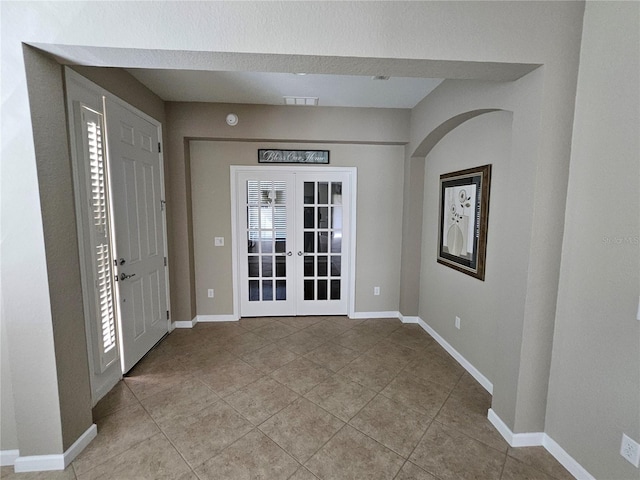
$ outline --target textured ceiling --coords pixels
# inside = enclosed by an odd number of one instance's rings
[[[371,76],[314,74],[298,75],[286,73],[247,72],[141,69],[128,69],[130,73],[166,101],[182,101],[282,105],[284,96],[309,97],[319,97],[318,106],[397,108],[412,108],[434,89],[443,80],[424,78],[402,78],[392,77],[388,80],[373,80]]]

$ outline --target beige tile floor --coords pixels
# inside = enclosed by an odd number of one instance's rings
[[[397,319],[352,320],[340,317],[303,317],[299,318],[249,318],[235,322],[197,325],[191,330],[175,330],[151,352],[93,409],[99,435],[65,472],[14,474],[11,467],[2,467],[1,476],[7,479],[178,479],[260,479],[269,480],[354,479],[439,480],[460,479],[498,479],[561,480],[574,478],[541,447],[510,449],[486,418],[492,397],[417,325],[404,325]]]

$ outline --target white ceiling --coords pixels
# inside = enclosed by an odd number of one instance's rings
[[[442,79],[398,77],[392,77],[388,80],[373,80],[371,76],[314,74],[300,75],[289,73],[155,69],[127,69],[130,73],[164,100],[175,101],[229,103],[284,105],[283,96],[319,97],[318,106],[366,107],[389,108],[412,108],[441,83]]]

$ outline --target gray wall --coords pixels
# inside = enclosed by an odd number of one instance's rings
[[[640,288],[640,189],[640,122],[639,33],[640,5],[636,2],[587,2],[577,94],[559,291],[547,411],[546,431],[571,455],[597,478],[639,479],[640,472],[619,455],[622,432],[640,443],[640,323],[636,318]]]
[[[513,112],[511,131],[511,159],[508,166],[508,195],[518,199],[519,209],[505,211],[513,240],[509,242],[509,258],[515,260],[503,266],[503,271],[510,279],[501,293],[514,301],[502,306],[503,312],[496,329],[491,332],[495,337],[495,350],[492,354],[496,359],[493,371],[479,371],[494,381],[493,409],[514,432],[543,431],[552,338],[553,316],[526,315],[527,296],[544,282],[557,283],[557,264],[552,263],[541,278],[530,289],[531,251],[533,242],[535,197],[554,194],[559,205],[564,202],[563,190],[553,191],[536,176],[540,163],[547,163],[549,159],[540,159],[535,145],[543,140],[540,136],[542,85],[545,79],[543,71],[539,69],[517,81],[508,83],[445,81],[412,111],[412,141],[409,152],[414,156],[428,155],[434,147],[433,135],[441,139],[443,130],[455,128],[461,121],[479,114],[478,120],[493,114],[485,112],[498,108]],[[466,358],[485,358],[484,345],[469,343],[459,351]],[[569,152],[555,151],[558,160],[553,167],[560,176],[567,166],[563,155]],[[571,122],[570,108],[563,105],[555,121]],[[415,289],[414,295],[419,295],[421,282],[401,284],[402,289]],[[522,360],[524,345],[536,352],[535,359]],[[551,248],[551,240],[561,243],[561,231],[556,230],[549,236],[547,248]],[[539,333],[526,337],[524,330],[530,320]],[[534,391],[527,395],[519,395],[522,379]],[[423,222],[423,211],[427,206],[425,201],[423,208],[413,208],[413,215],[420,215],[418,222]],[[404,250],[403,255],[414,255],[417,260],[423,253],[421,245],[418,251]],[[459,343],[444,332],[437,331],[451,344]],[[421,309],[426,308],[427,299],[420,295]],[[433,253],[428,252],[424,262],[431,260]],[[418,188],[418,186],[405,184],[405,188]],[[487,366],[493,362],[485,360]]]
[[[61,427],[61,446],[63,452],[92,424],[90,391],[80,278],[80,273],[70,159],[68,146],[62,68],[57,62],[30,47],[25,47],[24,52],[27,73],[39,186],[48,275],[59,402],[47,405],[53,414],[60,415]],[[20,437],[21,455],[35,452],[25,452],[22,444],[31,442]],[[34,398],[33,402],[40,402],[43,398]],[[46,447],[41,445],[42,453],[47,452]],[[39,435],[37,428],[30,435]],[[14,381],[18,372],[13,369]]]
[[[402,145],[409,141],[409,110],[399,109],[334,108],[269,106],[167,102],[167,129],[170,137],[168,146],[170,195],[169,205],[172,221],[170,225],[170,258],[171,292],[173,320],[190,320],[198,314],[206,314],[195,306],[202,304],[203,299],[197,300],[202,291],[201,286],[197,294],[194,240],[194,215],[192,211],[191,184],[190,139],[257,141],[267,142],[271,141],[382,144]],[[238,114],[240,121],[236,127],[229,127],[225,121],[226,115],[231,112]],[[215,302],[215,312],[230,313],[224,304]],[[258,147],[254,144],[254,153],[251,158],[255,158],[255,151]],[[233,160],[225,160],[229,165]],[[394,302],[389,299],[385,304]]]
[[[192,141],[190,147],[197,311],[197,315],[220,315],[232,313],[232,244],[230,189],[230,165],[257,165],[257,148],[318,149],[330,150],[332,167],[356,167],[358,172],[357,201],[357,222],[355,311],[361,312],[399,311],[399,290],[404,146],[337,144],[316,144]],[[213,247],[213,236],[225,236],[225,247]],[[345,129],[350,129],[338,112],[331,124],[342,123]],[[207,298],[207,288],[215,288],[216,295],[214,299]],[[380,296],[373,296],[373,286],[381,286]]]
[[[20,455],[34,455],[56,452],[60,453],[69,448],[92,423],[91,410],[92,406],[80,277],[71,167],[69,152],[62,68],[59,63],[35,49],[27,46],[24,51],[35,145],[36,161],[45,246],[55,361],[51,360],[49,365],[24,359],[18,362],[20,355],[25,354],[30,358],[37,358],[34,352],[22,352],[14,346],[11,367],[11,375],[7,375],[9,364],[3,361],[2,390],[2,449],[20,449]],[[115,90],[120,97],[160,120],[164,120],[164,103],[125,71],[114,69],[86,68],[79,70],[101,86]],[[39,350],[36,331],[20,328],[25,337],[25,344]],[[49,380],[56,382],[56,402],[47,396],[45,386]],[[58,375],[50,375],[47,380],[36,380],[39,374],[47,375],[49,366],[54,368]],[[14,403],[3,400],[6,394],[16,394],[20,400]],[[5,352],[3,332],[3,355],[13,351],[10,345]],[[17,339],[14,327],[10,325],[8,329]]]
[[[495,365],[498,360],[494,355],[497,350],[496,332],[505,318],[516,318],[523,302],[525,292],[521,290],[517,297],[506,297],[513,279],[508,270],[513,263],[525,268],[521,259],[515,258],[512,242],[524,241],[511,228],[507,220],[509,209],[518,209],[518,198],[509,197],[511,154],[511,131],[512,115],[508,112],[494,112],[477,117],[462,124],[443,138],[427,156],[424,180],[424,216],[422,238],[422,256],[420,284],[420,305],[419,316],[441,335],[491,381],[496,383]],[[479,280],[437,263],[439,212],[439,179],[441,174],[492,163],[492,169],[485,280]],[[455,315],[461,317],[461,330],[454,328]]]

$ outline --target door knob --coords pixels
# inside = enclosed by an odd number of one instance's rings
[[[136,275],[135,273],[130,275],[124,274],[126,273],[121,273],[120,278],[120,280],[124,281],[125,280],[129,278],[134,277]]]

